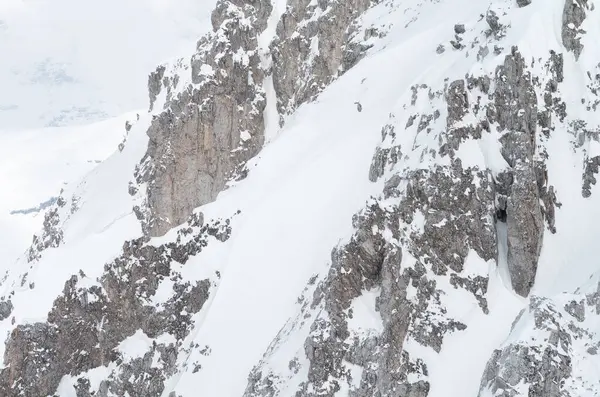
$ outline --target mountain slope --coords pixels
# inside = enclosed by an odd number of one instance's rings
[[[141,1],[137,0],[89,2],[70,0],[4,0],[0,6],[0,53],[5,54],[0,69],[2,91],[0,95],[0,130],[6,130],[89,124],[146,106],[147,95],[145,91],[146,75],[158,62],[193,51],[195,40],[210,27],[207,18],[216,1],[164,0]]]
[[[149,77],[150,111],[131,124],[123,146],[80,181],[69,184],[45,216],[44,226],[24,256],[8,266],[1,288],[0,331],[6,337],[0,381],[0,394],[10,396],[344,396],[592,396],[598,394],[598,328],[600,312],[598,269],[591,247],[597,234],[595,176],[598,170],[597,66],[600,60],[594,46],[599,12],[589,0],[515,1],[425,1],[403,0],[337,2],[219,0],[211,16],[212,30],[199,41],[195,54],[158,67]]]

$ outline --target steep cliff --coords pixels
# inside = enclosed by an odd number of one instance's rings
[[[599,233],[596,176],[600,162],[598,100],[600,53],[594,48],[600,17],[590,0],[493,0],[477,3],[465,0],[302,1],[218,0],[211,15],[212,30],[199,40],[195,54],[160,66],[148,77],[150,110],[125,125],[125,139],[116,152],[78,183],[67,185],[45,216],[42,228],[21,260],[8,266],[1,285],[0,332],[6,336],[0,373],[0,394],[4,396],[308,397],[589,396],[600,394],[598,375],[599,272],[592,249]]]

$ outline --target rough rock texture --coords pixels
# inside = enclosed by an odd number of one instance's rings
[[[511,192],[506,205],[508,236],[508,263],[513,287],[518,294],[526,296],[534,282],[544,229],[543,217],[539,203],[539,193],[537,184],[533,183],[536,179],[534,157],[536,141],[537,123],[537,100],[531,74],[526,71],[525,61],[515,48],[496,71],[495,105],[499,127],[507,132],[502,139],[502,153],[507,162],[511,166],[512,176]]]
[[[267,102],[262,87],[264,74],[260,66],[257,37],[264,28],[271,9],[270,1],[220,0],[212,15],[213,32],[199,41],[197,53],[191,58],[191,83],[175,95],[179,82],[177,75],[167,77],[164,66],[159,67],[149,78],[151,108],[162,91],[167,91],[164,110],[155,117],[148,131],[149,141],[148,150],[136,172],[136,182],[140,185],[145,184],[146,202],[137,212],[150,236],[162,235],[171,228],[184,222],[196,207],[214,200],[230,179],[244,176],[243,163],[258,153],[264,141],[264,126],[263,111]]]
[[[49,248],[54,248],[59,246],[63,240],[63,232],[60,227],[61,221],[59,211],[61,208],[65,206],[66,202],[62,197],[59,197],[56,203],[48,210],[44,216],[43,227],[41,234],[34,235],[32,243],[27,252],[27,259],[29,263],[39,259],[43,251]]]
[[[527,6],[531,4],[532,0],[517,0],[517,4],[519,7],[523,7]]]
[[[586,10],[588,7],[588,0],[569,0],[565,2],[562,20],[562,31],[561,35],[563,44],[567,50],[573,52],[576,59],[580,56],[583,49],[583,46],[580,39],[581,34],[585,33],[581,26],[586,17]]]
[[[383,187],[353,219],[353,235],[332,251],[330,268],[310,279],[299,301],[298,315],[285,325],[250,375],[244,397],[276,397],[284,393],[310,397],[426,397],[432,387],[431,371],[448,337],[471,328],[466,311],[484,319],[490,313],[488,283],[495,265],[507,266],[514,291],[529,300],[506,342],[494,351],[482,376],[480,396],[574,397],[600,394],[597,373],[581,375],[581,368],[598,368],[597,318],[600,314],[600,283],[591,290],[545,298],[530,295],[546,231],[556,233],[555,216],[562,197],[573,192],[556,191],[546,143],[554,135],[561,135],[582,160],[581,195],[590,198],[600,165],[600,157],[588,143],[599,141],[600,128],[581,120],[568,119],[561,91],[564,78],[563,54],[552,51],[541,57],[531,57],[503,42],[511,23],[507,15],[489,8],[477,23],[455,24],[452,46],[486,67],[469,68],[469,74],[416,83],[382,129],[382,141],[373,156],[368,178]],[[229,221],[206,223],[193,209],[216,198],[231,179],[245,176],[244,162],[259,152],[264,140],[265,76],[271,73],[281,115],[316,96],[328,83],[359,61],[369,46],[357,39],[359,19],[372,4],[366,0],[291,0],[277,27],[277,38],[271,43],[272,71],[261,70],[257,37],[265,28],[272,8],[266,0],[220,0],[212,16],[214,32],[201,40],[192,59],[176,65],[189,79],[162,65],[148,78],[150,108],[156,114],[148,131],[150,142],[129,193],[147,200],[135,209],[145,228],[145,236],[125,243],[121,254],[105,267],[102,277],[93,281],[82,272],[68,279],[45,322],[16,326],[8,338],[0,381],[0,396],[52,396],[61,380],[74,386],[77,397],[163,396],[167,379],[191,363],[197,373],[201,364],[185,362],[188,351],[200,347],[186,341],[215,284],[212,277],[186,282],[176,269],[204,248],[209,240],[225,241],[230,235]],[[62,244],[61,224],[69,208],[65,200],[47,213],[42,234],[35,238],[27,257],[35,263],[43,250]],[[579,58],[583,47],[579,38],[588,4],[586,0],[565,1],[562,41]],[[125,357],[118,346],[140,332],[154,343],[138,357]],[[587,75],[590,94],[600,94],[600,67]],[[0,299],[0,322],[10,318],[15,301]],[[188,223],[167,238],[153,246],[147,237],[161,235],[188,219]],[[359,324],[365,306],[375,318],[371,325]],[[97,385],[88,371],[108,368]],[[168,298],[156,303],[159,287],[169,286]],[[600,100],[580,103],[593,114]],[[530,6],[531,0],[516,0],[517,7]],[[452,55],[440,44],[440,58]],[[77,209],[77,199],[71,199],[71,213]],[[491,152],[479,156],[480,144]],[[354,102],[359,113],[363,111],[361,102]],[[501,257],[507,247],[506,264]]]
[[[578,119],[570,122],[568,128],[569,133],[573,136],[573,149],[583,151],[585,159],[582,175],[582,197],[589,198],[592,194],[593,186],[597,183],[596,175],[599,171],[600,159],[600,153],[589,150],[591,146],[600,141],[600,127],[594,119],[582,120],[584,119]],[[591,100],[582,102],[586,110],[592,114],[596,112],[600,103],[600,65],[596,65],[593,71],[587,73],[588,79],[587,87]]]
[[[482,379],[480,396],[488,395],[488,391],[499,397],[532,396],[565,397],[574,397],[582,395],[596,395],[600,389],[596,379],[592,382],[580,375],[593,361],[597,360],[598,342],[590,330],[587,318],[599,315],[600,284],[595,290],[574,295],[563,294],[553,299],[532,297],[528,308],[522,312],[512,328],[520,328],[521,337],[508,343],[494,352],[488,363]]]
[[[81,271],[66,281],[62,295],[56,299],[46,322],[16,326],[7,340],[4,361],[6,365],[0,373],[0,395],[8,397],[53,395],[63,376],[70,375],[77,383],[78,395],[113,396],[161,396],[165,379],[174,373],[177,358],[182,349],[181,343],[193,325],[192,316],[201,310],[208,297],[212,284],[209,278],[195,282],[183,281],[179,272],[171,269],[174,261],[184,264],[206,246],[211,239],[225,241],[230,235],[229,220],[204,224],[202,216],[194,215],[188,222],[187,227],[178,231],[176,240],[159,246],[145,244],[142,238],[124,243],[122,254],[106,266],[102,277],[97,280],[90,279]],[[122,358],[117,348],[119,344],[140,330],[150,339],[161,338],[145,356],[131,360]],[[89,390],[89,380],[78,375],[95,368],[112,365],[110,375],[104,379],[97,390]],[[169,297],[165,302],[152,303],[159,285],[165,282],[173,284]],[[3,307],[11,303],[2,302]]]
[[[464,305],[476,304],[484,315],[488,313],[488,270],[482,263],[498,261],[498,245],[508,246],[508,267],[513,288],[520,295],[527,296],[535,279],[544,232],[555,232],[555,208],[560,207],[545,161],[550,157],[545,145],[557,125],[566,119],[566,106],[559,96],[563,77],[563,55],[551,51],[545,59],[527,61],[515,46],[507,55],[499,58],[495,72],[451,81],[447,78],[439,90],[423,84],[414,85],[406,103],[382,130],[382,144],[376,149],[369,174],[370,181],[386,178],[381,195],[372,199],[354,219],[355,232],[350,241],[333,250],[330,272],[314,285],[310,283],[300,300],[302,306],[297,317],[283,328],[250,376],[245,397],[274,396],[291,384],[299,384],[296,396],[334,396],[338,392],[352,397],[381,396],[427,396],[430,388],[427,356],[422,354],[423,346],[439,353],[447,335],[465,330],[469,326],[457,319]],[[465,164],[460,154],[462,147],[487,135],[498,136],[497,157],[506,162],[501,172],[486,168],[486,164]],[[547,359],[564,369],[571,365],[558,355],[549,351],[540,361],[538,375],[523,369],[515,371],[536,384],[533,395],[555,395],[552,382],[560,377],[548,367]],[[353,326],[354,303],[358,301],[363,305],[372,303],[371,309],[381,315],[381,325],[367,331]],[[270,360],[281,360],[282,343],[287,343],[284,351],[294,351],[289,335],[303,342],[291,357],[288,371],[276,366]],[[489,365],[510,358],[526,364],[532,351],[518,350],[498,352]],[[487,12],[485,36],[503,38],[503,29],[493,12]],[[581,317],[581,305],[574,304],[567,307],[576,319]],[[496,232],[498,223],[506,223],[507,242]],[[492,390],[500,390],[501,379]],[[533,75],[532,70],[543,70],[539,75]]]
[[[396,134],[399,122],[394,119],[382,131],[384,144],[376,151],[370,173],[371,180],[388,175],[382,195],[370,201],[365,210],[355,216],[353,224],[357,231],[348,243],[334,250],[330,272],[314,289],[312,300],[308,291],[304,296],[302,311],[293,324],[283,329],[282,334],[298,333],[306,336],[302,349],[290,361],[290,372],[270,367],[269,358],[279,347],[277,338],[263,359],[250,376],[245,397],[276,396],[280,387],[299,373],[298,366],[306,365],[307,371],[296,394],[304,396],[334,396],[339,390],[348,390],[349,396],[427,396],[430,388],[427,358],[421,355],[419,345],[439,352],[446,335],[464,330],[467,326],[453,317],[463,304],[478,306],[483,313],[487,313],[487,267],[474,267],[467,257],[477,255],[483,262],[495,260],[497,255],[494,215],[495,201],[492,179],[486,170],[462,166],[455,153],[464,141],[479,133],[481,127],[463,126],[459,123],[470,110],[467,94],[467,82],[460,80],[450,84],[445,91],[435,91],[425,85],[414,86],[409,109],[420,109],[419,103],[431,103],[446,107],[426,113],[410,115],[403,134]],[[381,329],[367,332],[352,327],[353,301],[376,295],[373,308],[381,317]],[[406,133],[415,136],[417,141],[435,134],[439,149],[430,151],[418,145],[406,152],[397,143]],[[407,158],[441,159],[429,168],[403,168],[400,164]],[[477,84],[487,88],[489,82],[482,78]],[[387,174],[390,166],[396,171]],[[452,299],[454,293],[460,300]]]
[[[273,81],[278,101],[277,106],[280,114],[291,113],[298,105],[314,98],[334,78],[356,64],[369,47],[360,41],[354,41],[352,36],[359,33],[354,21],[371,5],[371,0],[354,0],[346,1],[336,0],[326,1],[290,0],[277,26],[276,37],[270,46],[273,60]],[[377,32],[364,32],[365,38]]]

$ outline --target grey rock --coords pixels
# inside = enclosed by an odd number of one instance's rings
[[[583,175],[582,196],[586,198],[591,197],[591,192],[592,186],[596,184],[597,180],[595,175],[599,172],[600,162],[600,156],[594,156],[586,159]]]
[[[531,340],[512,342],[496,350],[488,362],[482,378],[480,396],[491,394],[495,396],[507,397],[528,396],[575,397],[583,387],[592,393],[597,392],[597,385],[579,377],[574,377],[575,361],[585,359],[587,355],[594,355],[597,351],[597,342],[591,332],[579,326],[585,317],[585,312],[595,310],[599,294],[596,292],[565,303],[560,295],[553,300],[547,298],[531,297],[529,307],[522,313],[513,326],[513,331],[520,327],[518,332],[533,336]]]
[[[28,262],[32,262],[40,259],[42,252],[49,248],[57,248],[63,241],[63,232],[61,228],[60,208],[63,207],[59,204],[64,202],[64,198],[62,202],[58,202],[49,209],[44,216],[43,227],[41,233],[34,235],[32,243],[26,254]]]
[[[517,4],[519,7],[523,7],[527,6],[531,4],[532,0],[517,0]]]
[[[562,23],[562,30],[561,35],[563,44],[567,50],[573,52],[577,60],[581,54],[583,47],[579,36],[585,32],[580,27],[586,17],[586,10],[588,7],[588,0],[565,0],[565,5],[563,10]]]
[[[513,288],[519,295],[527,296],[534,282],[537,269],[537,264],[542,244],[544,226],[542,214],[539,204],[539,196],[537,186],[530,183],[536,179],[532,169],[525,165],[519,164],[514,168],[515,180],[511,188],[512,192],[507,204],[508,254],[508,265]]]
[[[486,46],[481,46],[477,54],[477,59],[480,61],[484,59],[489,53],[489,48]]]
[[[258,153],[264,142],[264,122],[263,111],[266,105],[266,99],[262,84],[264,74],[260,67],[257,36],[266,25],[266,19],[270,13],[270,3],[255,1],[234,1],[220,0],[212,17],[214,32],[198,42],[198,51],[191,59],[192,85],[186,88],[166,104],[166,109],[154,118],[148,131],[149,141],[147,152],[136,171],[137,184],[147,183],[145,207],[136,210],[143,223],[146,234],[152,236],[162,235],[171,228],[184,222],[196,207],[213,201],[219,193],[226,188],[227,181],[245,176],[244,163]],[[150,79],[149,92],[158,92],[154,85],[165,72],[160,66]],[[210,68],[215,72],[212,76],[200,76],[201,65]],[[244,15],[253,22],[252,28],[247,29],[239,15]],[[240,52],[248,57],[247,62],[238,59]]]
[[[507,25],[500,22],[500,18],[494,10],[488,10],[485,15],[485,19],[489,27],[489,29],[485,31],[485,35],[496,40],[500,40],[506,36]],[[496,51],[494,52],[497,54],[499,53]]]
[[[273,62],[273,81],[278,101],[277,106],[280,114],[284,115],[290,113],[299,105],[312,99],[336,77],[355,65],[369,47],[363,44],[350,42],[355,30],[354,22],[371,4],[371,0],[327,1],[312,2],[308,0],[289,0],[286,9],[277,26],[276,37],[270,46]],[[314,52],[314,46],[318,47],[318,52]]]
[[[585,320],[585,308],[586,308],[584,300],[582,300],[578,302],[574,300],[570,302],[564,307],[565,311],[581,322]]]
[[[162,89],[162,82],[166,68],[162,65],[149,75],[148,82],[148,88],[150,103],[150,110],[152,110],[157,97],[160,93]]]
[[[518,294],[527,296],[535,279],[537,265],[542,243],[544,228],[542,212],[539,203],[540,199],[533,157],[535,149],[535,137],[537,125],[537,100],[530,73],[526,71],[524,59],[515,47],[510,55],[507,55],[503,64],[496,69],[495,116],[501,129],[507,131],[502,138],[502,153],[513,172],[513,183],[511,187],[511,194],[508,198],[506,207],[508,235],[508,265],[513,287]]]
[[[11,301],[12,300],[3,300],[1,301],[0,302],[0,321],[7,319],[11,314],[13,309],[13,305]]]
[[[303,396],[334,396],[343,384],[352,382],[353,386],[349,395],[354,397],[381,396],[396,396],[426,397],[430,389],[427,366],[421,357],[413,356],[402,348],[407,340],[440,352],[445,335],[466,329],[466,325],[455,319],[432,314],[446,311],[444,293],[437,287],[441,278],[454,288],[466,290],[487,314],[487,278],[482,276],[466,276],[463,272],[464,262],[471,248],[487,261],[497,257],[495,226],[493,222],[494,194],[486,172],[473,168],[463,169],[459,160],[452,160],[452,165],[428,170],[401,170],[393,168],[401,156],[399,146],[392,144],[388,147],[378,147],[371,167],[370,178],[375,181],[389,170],[391,174],[387,180],[381,197],[371,200],[363,211],[353,218],[355,232],[350,241],[334,250],[329,274],[318,286],[303,318],[311,319],[309,336],[305,339],[304,354],[309,361],[308,374],[296,393]],[[376,301],[376,309],[381,316],[383,327],[382,334],[363,337],[356,336],[349,327],[352,300],[375,288],[380,291]],[[448,116],[444,124],[449,139],[455,130],[454,123],[468,111],[465,82],[456,81],[446,94],[433,92],[426,86],[415,87],[415,96],[426,95],[430,98],[448,100]],[[245,397],[276,396],[286,375],[278,375],[258,365],[250,375]],[[346,362],[363,368],[360,381],[348,379]],[[396,133],[393,125],[386,125],[382,131],[382,138],[393,142]],[[411,229],[404,226],[416,223],[418,214],[425,217],[422,229]],[[419,258],[409,267],[404,261],[405,254],[411,258]],[[427,134],[427,128],[411,125],[420,134]],[[327,313],[311,318],[310,310]],[[430,122],[436,119],[434,110],[432,117],[421,118]],[[269,352],[278,349],[276,342]],[[410,287],[412,299],[406,295]],[[391,234],[384,238],[383,231]]]
[[[86,277],[82,271],[65,282],[63,293],[55,301],[46,322],[16,326],[7,340],[4,361],[6,365],[0,372],[0,395],[8,397],[52,396],[63,376],[69,374],[75,376],[94,368],[114,363],[116,367],[109,377],[103,380],[99,390],[91,390],[85,378],[78,379],[76,390],[78,396],[123,396],[127,395],[159,397],[164,389],[164,381],[175,372],[179,349],[172,345],[155,344],[145,356],[124,363],[115,349],[126,338],[141,330],[151,339],[166,333],[172,335],[179,344],[190,332],[192,325],[191,315],[199,312],[208,298],[211,285],[209,278],[194,283],[181,281],[181,276],[170,268],[174,260],[183,265],[206,246],[209,240],[226,240],[230,233],[229,220],[204,223],[200,215],[189,218],[188,227],[178,231],[176,240],[159,246],[145,245],[143,238],[126,242],[121,255],[106,265],[102,277],[95,283],[86,282],[84,287],[78,282]],[[169,277],[173,283],[172,296],[159,308],[147,302],[155,294],[160,282]],[[161,366],[156,368],[150,364],[157,359]]]

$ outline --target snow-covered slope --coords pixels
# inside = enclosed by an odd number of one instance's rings
[[[196,39],[209,28],[210,22],[207,18],[215,4],[214,0],[197,1],[185,0],[116,0],[94,1],[62,0],[3,0],[0,4],[0,52],[3,56],[0,66],[0,130],[34,128],[90,123],[119,115],[146,106],[148,98],[146,93],[147,73],[163,60],[193,51]]]
[[[80,127],[66,127],[31,130],[5,131],[0,133],[0,184],[3,188],[0,197],[0,255],[4,259],[0,265],[3,272],[6,266],[25,252],[31,242],[31,236],[41,228],[45,210],[55,202],[62,188],[82,178],[115,151],[125,135],[125,125],[127,121],[137,119],[134,113],[97,123]]]
[[[293,396],[384,397],[595,396],[599,394],[600,270],[594,255],[599,201],[595,176],[600,165],[598,99],[600,53],[595,48],[600,15],[592,0],[387,0],[381,1],[219,0],[211,17],[212,31],[203,36],[193,54],[158,67],[149,77],[150,111],[130,119],[123,145],[84,176],[51,167],[71,181],[45,213],[44,224],[23,256],[7,263],[0,287],[0,334],[6,341],[1,349],[0,396],[289,397]],[[40,203],[49,190],[24,188],[3,200],[4,207],[13,208],[22,197]],[[60,140],[97,141],[98,125],[76,134],[68,129]],[[30,140],[15,135],[6,140],[10,155],[24,149]],[[28,181],[46,178],[27,163],[16,170],[34,169]],[[99,148],[74,157],[74,162],[105,152]],[[19,161],[9,156],[3,171]]]

